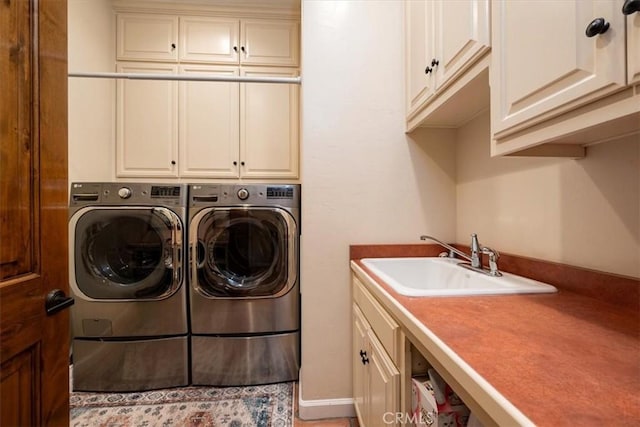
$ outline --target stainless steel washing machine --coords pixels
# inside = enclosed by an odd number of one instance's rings
[[[300,316],[299,263],[300,185],[228,185],[190,184],[189,190],[190,311],[191,333],[191,377],[194,385],[238,385],[261,384],[297,380],[299,367]]]
[[[73,389],[88,391],[136,391],[188,385],[188,343],[187,288],[184,278],[183,261],[185,257],[187,186],[171,184],[165,185],[133,183],[72,183],[70,192],[69,255],[70,286],[76,302],[72,308]]]

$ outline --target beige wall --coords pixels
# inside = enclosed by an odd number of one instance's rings
[[[103,79],[69,78],[69,181],[109,181],[115,178],[115,143],[114,124],[115,80]],[[68,0],[68,68],[70,72],[115,72],[115,40],[113,36],[114,15],[110,0]]]
[[[640,139],[638,135],[589,147],[585,158],[580,160],[528,158],[490,158],[489,114],[485,113],[457,131],[457,223],[456,242],[468,245],[471,232],[477,232],[480,242],[499,251],[636,277],[640,277]]]
[[[351,398],[351,327],[348,246],[353,243],[418,242],[419,234],[430,233],[449,240],[455,236],[455,150],[450,131],[424,131],[410,138],[404,135],[404,113],[402,1],[304,1],[302,16],[303,75],[302,156],[302,237],[301,258],[302,322],[302,360],[301,385],[303,401]],[[416,144],[412,138],[423,141]]]

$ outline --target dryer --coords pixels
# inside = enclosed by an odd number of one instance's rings
[[[76,302],[72,308],[73,389],[88,391],[136,391],[188,385],[188,338],[187,293],[183,271],[187,190],[185,185],[126,183],[72,183],[70,191],[69,248],[69,267],[70,287]]]
[[[300,330],[299,252],[300,220],[300,186],[267,184],[237,185],[191,184],[189,188],[190,312],[191,336],[191,377],[194,385],[245,385],[290,381],[298,379]]]

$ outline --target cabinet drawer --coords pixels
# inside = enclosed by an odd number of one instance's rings
[[[391,358],[393,362],[398,363],[399,355],[400,352],[398,347],[400,332],[399,326],[395,321],[375,299],[372,295],[357,278],[353,277],[354,293],[354,299],[382,345]]]

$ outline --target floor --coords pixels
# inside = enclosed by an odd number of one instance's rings
[[[313,426],[322,427],[359,427],[359,422],[358,424],[357,418],[336,418],[319,420],[307,421],[302,420],[298,418],[298,385],[296,382],[295,389],[296,390],[295,397],[294,406],[295,410],[295,414],[294,427],[315,427]]]

